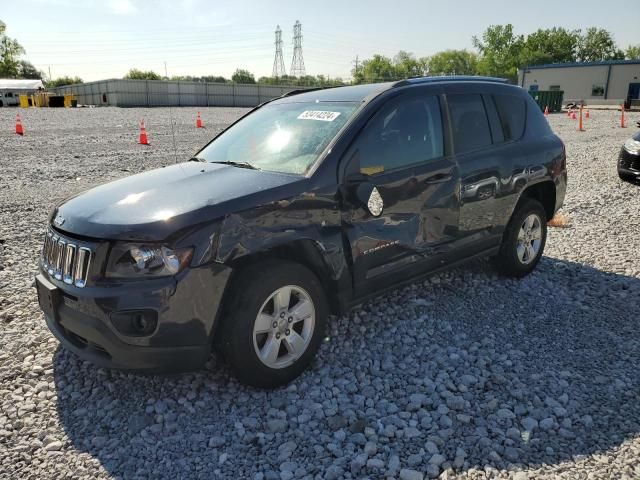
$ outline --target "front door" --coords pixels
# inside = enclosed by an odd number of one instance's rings
[[[362,296],[420,273],[438,261],[438,255],[442,247],[456,238],[458,218],[458,175],[456,163],[447,153],[444,146],[440,96],[421,89],[413,89],[386,102],[367,124],[345,156],[346,166],[342,219],[352,256],[355,296]]]

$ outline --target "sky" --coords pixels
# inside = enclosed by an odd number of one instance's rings
[[[486,0],[413,0],[407,1],[357,0],[280,1],[212,0],[2,0],[0,18],[7,26],[7,34],[19,41],[26,51],[24,57],[53,78],[65,75],[79,76],[86,81],[122,77],[131,68],[150,69],[164,75],[166,62],[168,75],[222,75],[229,78],[236,68],[246,68],[256,76],[271,75],[275,53],[274,32],[278,24],[282,29],[285,68],[289,73],[293,51],[293,25],[297,19],[302,23],[303,56],[307,73],[348,79],[356,57],[362,60],[378,52],[391,57],[401,49],[422,57],[447,49],[472,49],[472,36],[481,34],[489,25],[511,23],[518,34],[556,26],[572,29],[596,26],[609,30],[621,48],[640,43],[640,31],[637,26],[639,0],[538,0],[534,2]]]

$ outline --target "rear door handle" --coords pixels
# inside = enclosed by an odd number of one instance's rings
[[[434,175],[425,179],[424,183],[427,184],[432,184],[441,183],[449,180],[452,178],[451,174],[444,173],[440,173],[435,175]]]

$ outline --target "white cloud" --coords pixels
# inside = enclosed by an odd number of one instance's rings
[[[120,15],[129,15],[134,13],[137,11],[137,7],[133,3],[131,0],[109,0],[108,6],[113,13]]]

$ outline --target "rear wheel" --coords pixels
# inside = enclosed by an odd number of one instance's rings
[[[545,210],[539,202],[533,199],[524,199],[518,206],[505,230],[502,243],[498,255],[494,258],[494,262],[500,272],[507,276],[520,277],[527,275],[535,268],[541,257],[545,247],[547,231],[547,222]]]
[[[324,334],[328,310],[322,286],[317,277],[304,266],[286,261],[270,261],[246,268],[234,282],[231,301],[225,311],[222,328],[218,335],[222,352],[240,381],[253,386],[271,388],[286,384],[301,374],[312,361]]]

